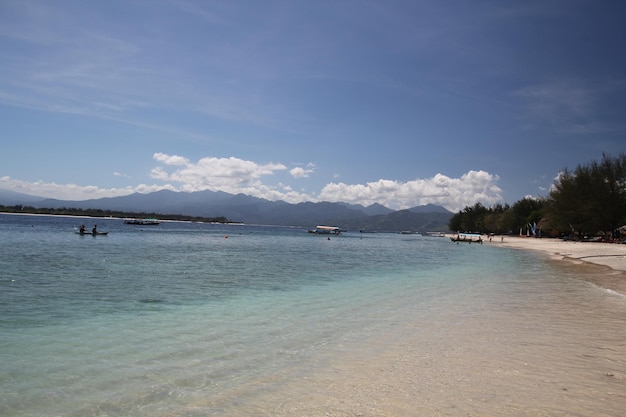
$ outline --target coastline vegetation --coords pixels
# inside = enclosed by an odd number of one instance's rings
[[[67,208],[39,208],[31,206],[18,205],[12,206],[8,206],[0,205],[0,212],[9,213],[39,214],[90,217],[135,218],[157,218],[161,220],[183,221],[215,223],[233,223],[229,219],[223,216],[211,217],[202,217],[172,214],[162,214],[141,212],[141,213],[111,210],[93,209]]]
[[[602,236],[607,240],[620,238],[620,227],[626,225],[626,154],[620,153],[616,158],[603,154],[601,161],[593,161],[585,165],[579,165],[573,170],[563,169],[551,188],[547,197],[539,198],[527,197],[518,201],[511,206],[499,204],[487,208],[480,203],[466,207],[453,216],[448,224],[450,230],[491,234],[515,234],[520,231],[537,236],[569,236],[576,239],[581,239],[586,236]]]

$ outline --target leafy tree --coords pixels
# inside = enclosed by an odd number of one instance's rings
[[[460,231],[462,222],[461,223],[462,215],[462,211],[457,212],[459,213],[453,215],[450,219],[448,223],[448,226],[449,230],[456,231]]]
[[[518,230],[521,228],[525,228],[530,224],[539,223],[542,217],[545,204],[544,200],[527,197],[515,203],[511,208],[510,216],[508,218],[508,222],[509,230]]]
[[[479,202],[474,205],[475,206],[466,207],[461,211],[453,216],[449,222],[448,227],[449,225],[450,230],[470,232],[470,231],[477,232],[482,232],[485,228],[484,221],[486,216],[490,211]]]
[[[477,203],[473,206],[469,206],[452,217],[449,223],[450,230],[467,231],[472,231],[484,233],[507,233],[525,228],[530,224],[539,223],[543,215],[545,201],[541,199],[526,198],[516,202],[513,206],[498,204],[489,208],[484,207],[481,203]]]
[[[506,213],[511,210],[508,205],[497,204],[490,208],[488,213],[485,217],[483,223],[486,233],[506,233],[509,229],[506,224],[507,220]]]
[[[565,168],[561,173],[547,199],[524,198],[511,205],[497,205],[487,209],[479,203],[467,207],[451,218],[449,224],[450,230],[485,232],[483,233],[497,232],[501,233],[514,232],[543,221],[544,226],[563,232],[572,232],[582,235],[590,235],[602,231],[613,231],[626,223],[626,155],[622,153],[617,157],[613,158],[603,153],[603,160],[577,166],[573,172]]]
[[[626,155],[622,152],[618,157],[612,158],[605,154],[600,162],[595,161],[587,165],[578,165],[574,171],[569,171],[566,167],[561,173],[550,193],[550,216],[555,226],[562,230],[570,230],[579,234],[594,234],[599,231],[611,231],[626,223]]]

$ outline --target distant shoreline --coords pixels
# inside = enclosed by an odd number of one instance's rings
[[[68,210],[44,209],[18,211],[16,210],[7,210],[7,206],[0,206],[0,214],[30,215],[35,216],[54,216],[82,218],[122,219],[129,218],[157,218],[162,221],[200,222],[209,223],[219,223],[224,224],[239,223],[222,216],[214,217],[199,217],[180,215],[169,214],[147,213],[124,212],[105,210],[83,210],[77,211],[69,209]]]
[[[10,212],[0,211],[0,214],[12,215],[27,216],[47,216],[54,217],[77,218],[100,219],[121,219],[123,218],[111,217],[98,217],[83,215],[58,214],[33,213],[27,212]]]

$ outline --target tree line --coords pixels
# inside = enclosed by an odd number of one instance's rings
[[[618,237],[620,227],[626,225],[626,154],[620,153],[616,158],[604,154],[601,160],[578,166],[573,170],[563,169],[553,184],[548,196],[540,198],[523,198],[512,205],[502,204],[486,207],[480,203],[465,207],[451,218],[448,224],[451,231],[503,234],[515,234],[521,231],[523,234],[558,236],[570,235],[580,238],[584,236],[595,236],[602,232],[605,236]]]
[[[229,219],[223,216],[211,217],[206,217],[190,216],[175,214],[168,214],[127,212],[114,210],[91,209],[71,208],[40,208],[29,206],[20,205],[8,206],[0,205],[0,212],[11,213],[46,214],[55,215],[98,217],[131,218],[158,218],[162,220],[187,221],[222,223],[231,223]]]

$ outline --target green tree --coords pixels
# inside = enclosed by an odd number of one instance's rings
[[[531,225],[538,223],[543,216],[543,211],[545,204],[545,200],[527,197],[518,201],[511,207],[510,214],[508,218],[508,226],[509,230],[517,231],[521,228],[524,229]]]
[[[489,212],[490,211],[479,202],[472,206],[468,206],[451,218],[448,224],[449,230],[468,232],[483,232],[485,228],[484,219]]]
[[[449,230],[455,231],[459,231],[461,230],[462,218],[462,211],[459,211],[459,212],[453,215],[450,219],[448,223],[448,226]]]
[[[569,230],[578,234],[594,234],[599,231],[611,231],[626,223],[626,155],[622,153],[617,157],[613,158],[605,154],[600,162],[595,161],[585,165],[579,165],[572,172],[566,168],[561,172],[550,193],[549,210],[552,223],[561,230]]]
[[[506,225],[506,215],[507,211],[510,211],[510,207],[507,205],[497,204],[490,208],[488,213],[485,217],[483,221],[484,228],[484,232],[489,233],[499,233],[497,234],[505,233],[509,230]]]

